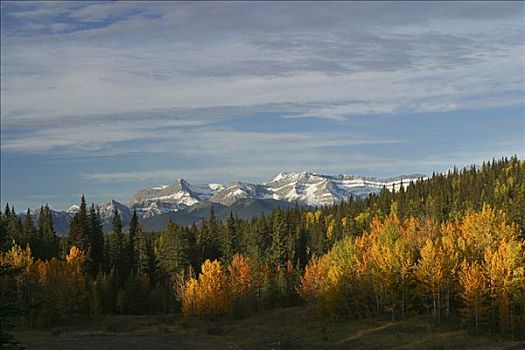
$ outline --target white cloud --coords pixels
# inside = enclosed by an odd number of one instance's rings
[[[47,116],[85,116],[108,113],[125,113],[163,108],[196,108],[220,106],[250,106],[274,103],[293,105],[315,102],[322,107],[297,113],[284,109],[280,112],[287,115],[339,120],[353,114],[395,113],[458,110],[516,104],[516,95],[523,94],[524,57],[522,39],[524,31],[523,15],[509,13],[507,6],[498,5],[501,14],[491,14],[485,5],[467,6],[450,4],[460,15],[450,18],[448,12],[431,5],[420,6],[341,4],[321,7],[309,4],[297,12],[282,14],[281,10],[294,8],[295,4],[223,4],[173,4],[97,3],[83,7],[60,4],[56,7],[38,6],[33,11],[17,12],[19,16],[55,10],[82,21],[104,22],[104,27],[64,34],[18,37],[2,34],[2,115],[5,120],[16,114]],[[372,16],[373,10],[385,6],[390,10],[390,20],[381,22]],[[49,27],[59,31],[76,24],[49,22]],[[502,87],[509,92],[491,100],[486,97]],[[431,6],[435,13],[429,18],[425,6]],[[321,21],[330,17],[334,20],[328,23]],[[129,17],[130,12],[144,15]],[[475,20],[476,13],[484,20]],[[360,23],[368,26],[358,29]]]

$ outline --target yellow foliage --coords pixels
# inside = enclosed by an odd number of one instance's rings
[[[224,276],[220,262],[216,260],[212,261],[208,259],[202,265],[200,274],[198,280],[190,279],[187,283],[184,291],[182,308],[185,315],[200,315],[223,314],[227,313],[230,309],[230,292],[227,278]]]
[[[23,273],[29,273],[33,265],[33,260],[31,250],[28,244],[24,250],[19,245],[14,245],[8,252],[0,254],[0,265],[7,265],[16,268],[21,269]]]
[[[81,267],[84,262],[85,262],[86,258],[86,254],[81,250],[75,246],[73,245],[70,249],[69,253],[66,257],[66,261],[69,265],[77,267]]]
[[[363,212],[362,212],[355,217],[354,219],[358,224],[362,225],[369,219],[370,215],[371,214],[367,211]]]
[[[182,311],[185,316],[193,315],[197,314],[197,307],[198,289],[199,287],[197,279],[191,278],[186,282],[182,298]]]
[[[402,222],[397,217],[394,203],[390,215],[383,219],[372,217],[368,232],[354,239],[343,239],[321,258],[312,257],[301,278],[298,292],[303,299],[316,301],[319,312],[330,315],[343,311],[347,314],[351,309],[366,314],[372,309],[380,313],[391,312],[393,318],[397,311],[402,317],[410,301],[422,296],[432,310],[435,318],[439,321],[443,309],[449,315],[451,305],[450,301],[456,294],[463,300],[465,308],[460,310],[465,319],[474,321],[476,325],[487,315],[486,308],[489,300],[497,316],[497,322],[504,332],[513,332],[520,329],[519,325],[525,321],[525,242],[518,239],[517,228],[509,224],[505,213],[485,205],[481,211],[467,214],[464,218],[439,224],[432,220],[409,218]],[[424,294],[414,294],[415,290],[424,292]],[[349,222],[343,221],[343,228]]]
[[[305,218],[307,226],[308,227],[310,227],[315,224],[319,223],[321,217],[321,213],[322,214],[320,210],[318,210],[314,212],[308,212],[305,214]]]
[[[484,256],[484,264],[489,284],[490,295],[497,305],[498,313],[501,327],[503,331],[511,331],[517,328],[521,318],[524,319],[525,307],[525,247],[524,242],[513,241],[501,241],[497,249],[493,251],[487,247]],[[517,314],[515,310],[521,310],[521,314]]]
[[[476,328],[477,329],[481,321],[483,321],[486,317],[487,312],[488,283],[487,277],[483,268],[479,263],[475,262],[469,264],[465,259],[461,266],[461,270],[459,274],[459,281],[461,288],[460,296],[465,306],[461,311],[463,317],[467,322],[472,320]]]
[[[474,260],[481,261],[484,253],[487,248],[491,250],[496,249],[500,241],[517,240],[517,231],[516,227],[508,224],[507,217],[504,211],[492,209],[489,205],[484,205],[482,211],[471,213],[465,216],[458,225],[458,229],[460,233],[458,240],[458,245],[463,257],[470,261]]]
[[[314,256],[311,258],[300,281],[300,284],[298,288],[298,292],[300,296],[307,300],[314,300],[322,293],[325,286],[325,283],[328,272],[329,262],[329,255],[324,255],[319,259]]]

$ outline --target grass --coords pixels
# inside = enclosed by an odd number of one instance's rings
[[[483,349],[488,350],[505,349],[512,350],[525,349],[525,342],[521,342],[486,336],[475,336],[465,331],[445,326],[435,327],[428,323],[424,317],[418,317],[403,321],[371,320],[337,321],[319,319],[310,307],[295,307],[291,308],[261,312],[251,317],[240,320],[225,319],[216,321],[197,319],[184,320],[181,316],[166,315],[152,316],[109,316],[95,323],[87,323],[42,330],[18,330],[13,334],[29,349],[109,349],[113,350],[126,349],[236,349],[381,349]]]

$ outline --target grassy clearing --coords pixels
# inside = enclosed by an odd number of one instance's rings
[[[334,321],[318,319],[311,308],[296,307],[258,313],[252,317],[241,320],[227,320],[209,321],[198,319],[185,320],[178,316],[110,316],[95,323],[71,325],[44,330],[17,330],[14,335],[29,349],[109,349],[113,350],[126,349],[307,349],[488,349],[525,349],[525,343],[492,337],[471,335],[465,331],[445,327],[433,327],[422,316],[404,321],[370,320],[346,321]]]

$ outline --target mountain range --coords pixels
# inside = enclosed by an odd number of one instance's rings
[[[232,213],[241,218],[249,218],[263,213],[267,214],[277,207],[286,208],[291,206],[310,207],[317,207],[335,204],[347,200],[352,196],[361,197],[380,192],[383,188],[396,191],[401,187],[419,179],[425,179],[424,175],[419,174],[398,176],[394,178],[382,179],[370,177],[340,175],[336,176],[317,174],[303,171],[299,172],[280,173],[268,182],[257,184],[235,181],[225,186],[220,184],[193,185],[181,178],[171,184],[142,189],[135,193],[126,205],[113,200],[98,204],[105,232],[110,232],[115,209],[119,212],[125,226],[130,222],[133,210],[136,210],[145,231],[160,231],[169,219],[181,225],[190,225],[209,217],[212,205],[218,219],[223,219]],[[67,234],[69,221],[80,208],[74,204],[66,211],[52,211],[56,231],[59,236]],[[40,211],[36,210],[34,214],[36,219]]]

